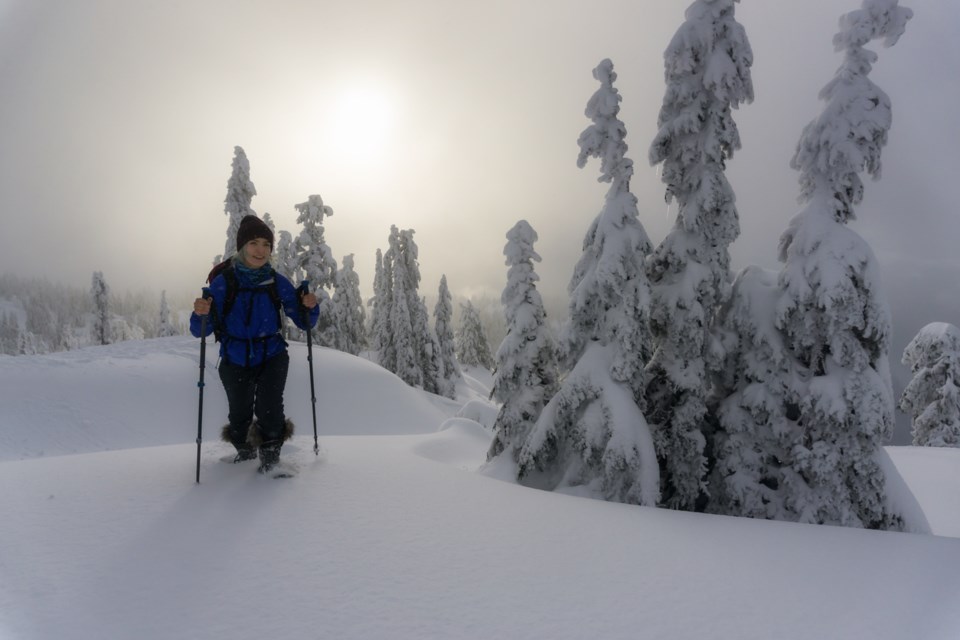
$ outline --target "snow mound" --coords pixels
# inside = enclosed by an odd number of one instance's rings
[[[413,448],[415,454],[434,461],[456,466],[463,469],[475,470],[485,461],[486,453],[490,446],[492,438],[490,432],[477,422],[463,417],[454,417],[447,420],[441,425],[439,433],[427,437]]]
[[[199,399],[199,339],[179,336],[119,343],[45,355],[0,358],[0,460],[19,459],[195,442],[197,436]],[[397,376],[366,360],[333,350],[315,347],[313,356],[319,435],[371,435],[433,433],[458,407],[434,403],[429,396],[407,386]],[[312,435],[313,424],[306,344],[292,343],[289,350],[291,360],[286,389],[285,410],[300,435]],[[217,373],[217,344],[207,344],[203,414],[203,440],[216,441],[227,414],[226,398]]]
[[[960,449],[935,447],[890,446],[885,449],[899,475],[908,487],[923,513],[933,534],[960,538]],[[892,474],[888,472],[887,479],[889,485]]]
[[[410,387],[394,374],[367,360],[331,349],[314,348],[314,358],[318,429],[322,435],[385,435],[433,433],[450,414],[443,411],[440,403],[433,402],[425,394]],[[295,382],[288,380],[286,404],[288,413],[294,415],[290,407],[300,407],[299,433],[304,434],[306,425],[313,423],[309,410],[309,384],[305,345],[291,345],[291,371],[301,366],[300,379]]]
[[[463,404],[463,405],[456,414],[457,417],[462,417],[476,422],[490,430],[493,429],[499,410],[497,406],[488,401],[477,399],[473,399]]]

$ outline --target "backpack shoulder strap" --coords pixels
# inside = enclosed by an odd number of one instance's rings
[[[231,268],[225,268],[221,273],[225,280],[226,287],[224,301],[221,314],[215,323],[215,334],[219,342],[226,333],[226,320],[236,300],[239,287],[235,271]]]
[[[268,293],[274,306],[276,313],[277,328],[279,332],[283,332],[284,329],[282,313],[282,301],[279,294],[277,279],[279,277],[276,270],[272,269],[271,281],[268,288]]]

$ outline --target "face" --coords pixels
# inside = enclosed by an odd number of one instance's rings
[[[269,261],[272,250],[270,243],[267,239],[261,238],[256,238],[246,243],[243,247],[242,254],[243,262],[249,267],[255,269],[262,267]]]

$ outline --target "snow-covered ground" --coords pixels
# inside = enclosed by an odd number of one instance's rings
[[[301,467],[293,479],[273,480],[256,475],[254,462],[231,466],[218,460],[229,452],[218,439],[226,404],[211,361],[206,376],[201,482],[195,485],[198,341],[179,337],[127,343],[36,357],[0,358],[0,639],[213,638],[570,638],[944,640],[960,638],[960,450],[890,447],[888,453],[935,535],[887,533],[710,516],[615,504],[528,489],[476,473],[491,439],[483,401],[490,379],[473,373],[455,403],[415,391],[368,361],[320,349],[315,358],[321,455],[314,457],[305,346],[294,345],[286,408],[299,432],[283,454]]]

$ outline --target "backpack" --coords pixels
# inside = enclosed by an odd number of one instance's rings
[[[250,291],[256,293],[265,293],[269,295],[276,311],[278,332],[282,330],[283,326],[281,310],[282,306],[277,287],[276,276],[276,271],[271,268],[271,278],[268,286],[248,287],[240,287],[235,271],[232,267],[232,257],[214,266],[208,275],[207,281],[208,285],[219,275],[223,275],[226,282],[226,293],[222,313],[219,318],[214,310],[214,332],[217,343],[230,337],[226,330],[226,319],[229,315],[240,291]]]

